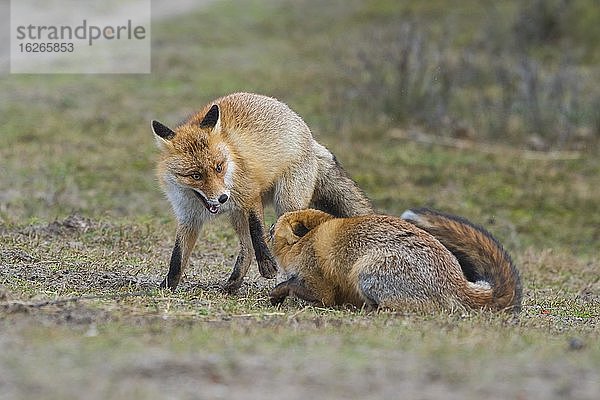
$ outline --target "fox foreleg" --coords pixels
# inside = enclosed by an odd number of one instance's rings
[[[231,217],[231,223],[239,239],[239,243],[240,249],[233,267],[233,270],[224,288],[225,292],[232,293],[238,290],[242,283],[244,278],[246,275],[252,260],[252,240],[250,236],[250,232],[247,213],[240,209],[241,210],[233,210]]]
[[[240,244],[240,250],[233,268],[233,270],[225,286],[224,290],[230,293],[235,292],[241,285],[250,265],[253,250],[259,267],[259,271],[263,277],[271,278],[275,276],[277,268],[276,262],[266,244],[263,226],[261,211],[253,210],[246,212],[241,210],[233,211],[232,218],[232,224],[239,238]]]
[[[248,218],[249,231],[260,274],[266,278],[274,278],[277,271],[277,264],[266,243],[264,230],[262,214],[255,211],[250,211]]]
[[[179,283],[182,275],[189,261],[190,256],[197,239],[201,225],[179,225],[177,229],[176,237],[169,265],[169,272],[160,285],[161,288],[170,288],[171,290],[175,290]]]
[[[231,274],[224,288],[226,292],[232,293],[238,290],[241,285],[251,263],[251,255],[252,243],[250,236],[247,220],[244,214],[241,210],[232,211],[231,221],[234,229],[239,239],[240,249],[238,254]]]

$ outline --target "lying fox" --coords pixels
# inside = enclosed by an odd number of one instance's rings
[[[350,304],[359,307],[382,307],[400,309],[407,305],[432,305],[444,308],[461,308],[521,311],[521,286],[519,274],[510,257],[502,247],[487,231],[461,218],[426,209],[407,210],[401,218],[379,215],[338,218],[319,210],[304,210],[287,213],[280,217],[272,229],[272,247],[280,268],[279,283],[270,293],[272,305],[283,302],[287,296],[294,296],[310,302],[327,306]]]
[[[160,287],[177,288],[203,223],[220,214],[229,213],[240,242],[240,250],[225,289],[231,292],[238,289],[249,268],[253,248],[261,275],[268,278],[274,277],[277,265],[265,242],[263,223],[263,204],[272,201],[278,216],[286,212],[311,207],[323,210],[340,217],[354,216],[373,213],[372,206],[364,194],[346,174],[332,154],[323,146],[314,140],[308,127],[301,118],[286,105],[270,97],[247,93],[236,93],[218,99],[206,105],[195,115],[173,130],[157,121],[152,121],[152,128],[161,152],[157,172],[162,187],[173,208],[178,223],[175,242],[170,261],[169,270]]]

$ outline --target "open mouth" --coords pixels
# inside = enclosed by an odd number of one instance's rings
[[[203,204],[209,212],[213,214],[217,214],[218,213],[220,209],[220,205],[218,204],[213,204],[209,203],[207,199],[201,194],[195,190],[192,189],[193,193],[199,198],[200,198]]]

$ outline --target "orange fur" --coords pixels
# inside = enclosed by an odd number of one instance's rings
[[[317,210],[301,210],[282,215],[275,224],[272,242],[273,252],[280,266],[279,283],[273,290],[271,296],[273,303],[282,302],[289,294],[328,306],[350,304],[357,306],[402,308],[407,304],[432,305],[448,308],[488,308],[496,310],[509,309],[518,311],[520,304],[520,282],[514,265],[505,263],[480,264],[481,269],[492,282],[472,282],[467,279],[459,261],[449,249],[435,237],[411,223],[396,217],[377,215],[337,218]],[[472,248],[480,246],[479,255],[487,256],[498,251],[496,242],[482,239],[470,224],[454,221],[446,227],[445,237],[460,236],[461,243],[472,242]],[[507,297],[503,295],[504,288],[509,287],[518,295]]]
[[[169,273],[163,282],[162,287],[176,288],[188,259],[181,256],[190,253],[202,224],[216,215],[230,212],[232,224],[240,240],[240,252],[226,287],[227,291],[234,291],[240,286],[250,264],[253,249],[261,274],[266,277],[273,277],[276,271],[276,263],[264,241],[262,217],[264,202],[273,202],[277,215],[310,206],[325,209],[341,216],[368,214],[372,212],[370,202],[341,168],[331,153],[315,141],[303,120],[286,105],[272,98],[248,93],[234,93],[211,102],[173,131],[155,120],[152,124],[161,153],[158,162],[157,173],[162,186],[174,210],[178,223],[178,234],[176,242],[186,247],[182,250],[174,248]]]

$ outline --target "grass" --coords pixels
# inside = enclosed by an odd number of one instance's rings
[[[531,122],[520,120],[536,102],[524,102],[527,91],[508,96],[506,82],[480,73],[502,55],[511,84],[517,84],[514,39],[521,38],[528,63],[544,63],[538,73],[542,83],[530,98],[544,99],[562,67],[573,73],[559,99],[543,103],[544,115],[558,115],[571,98],[570,82],[581,82],[582,116],[598,95],[594,24],[570,24],[571,11],[562,14],[556,39],[512,28],[542,1],[521,9],[517,1],[495,6],[471,1],[449,9],[445,2],[301,2],[216,2],[200,12],[153,24],[153,73],[147,76],[13,75],[0,77],[2,129],[0,135],[0,321],[0,385],[6,398],[80,398],[172,398],[325,397],[373,398],[405,396],[419,398],[593,398],[598,391],[600,292],[598,249],[600,245],[600,163],[593,115],[568,121],[568,135],[534,131]],[[305,118],[318,140],[329,147],[383,213],[399,214],[408,207],[426,205],[462,215],[489,228],[509,250],[522,273],[525,308],[518,318],[486,313],[439,313],[419,315],[388,311],[373,313],[350,309],[322,309],[291,301],[275,309],[267,301],[272,282],[259,277],[255,265],[237,296],[220,292],[237,252],[236,238],[224,218],[205,229],[180,289],[175,294],[156,289],[167,268],[175,226],[153,174],[155,151],[149,120],[155,118],[172,125],[214,97],[237,90],[254,91],[280,97]],[[404,83],[411,96],[402,93],[397,68],[403,61],[389,52],[408,44],[414,46]],[[467,72],[448,68],[447,96],[430,74],[469,54]],[[468,149],[421,143],[411,139],[424,131],[433,138],[465,139],[474,145]],[[528,153],[535,135],[542,137],[542,150],[574,150],[576,157],[551,157],[549,152]],[[412,28],[413,41],[390,41],[402,26]],[[580,0],[572,6],[579,10],[592,3]],[[503,123],[509,135],[499,138]],[[561,57],[568,47],[568,63]]]

